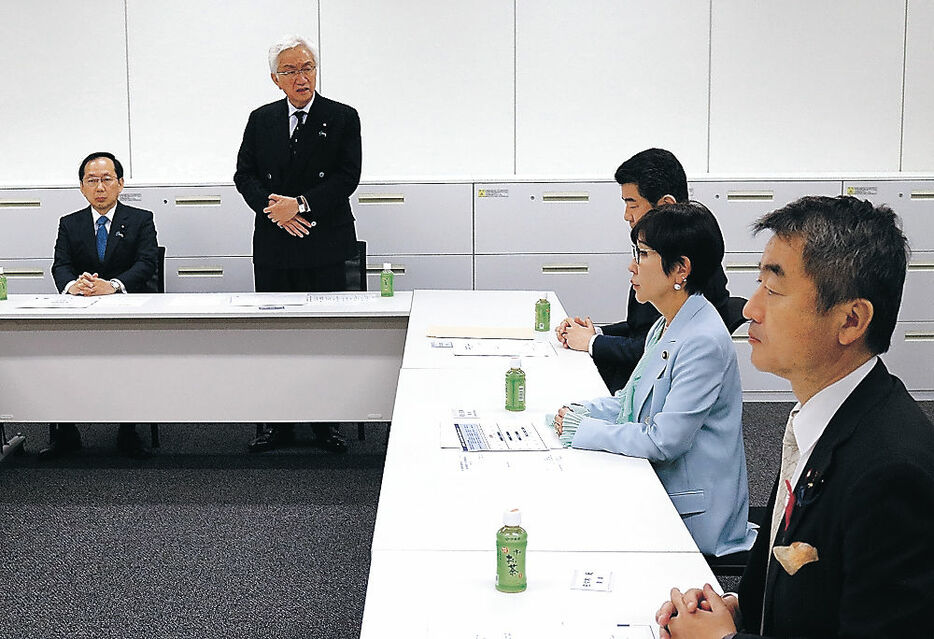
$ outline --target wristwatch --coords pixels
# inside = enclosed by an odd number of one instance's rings
[[[305,197],[300,195],[296,198],[298,203],[298,213],[303,214],[307,213],[310,210]]]
[[[109,282],[112,286],[113,287],[115,292],[119,292],[123,289],[122,288],[118,279],[113,279],[109,280]]]

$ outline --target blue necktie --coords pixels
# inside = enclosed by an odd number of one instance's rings
[[[103,262],[106,250],[108,233],[106,228],[107,218],[104,216],[100,216],[97,222],[97,227],[96,241],[98,256],[101,263]]]

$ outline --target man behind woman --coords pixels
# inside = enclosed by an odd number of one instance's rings
[[[757,532],[748,522],[748,487],[742,433],[742,390],[734,346],[718,312],[701,293],[720,265],[724,251],[722,234],[714,216],[701,203],[673,203],[648,212],[632,227],[633,260],[629,268],[637,302],[652,304],[662,315],[648,332],[644,352],[625,386],[613,396],[563,406],[554,417],[555,428],[564,445],[648,458],[702,553],[717,556],[750,549]]]

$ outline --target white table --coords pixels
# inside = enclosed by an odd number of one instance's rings
[[[250,294],[250,298],[269,298],[271,308],[233,305],[231,294],[118,295],[101,298],[88,308],[50,309],[19,308],[33,296],[12,296],[0,305],[0,420],[22,422],[192,422],[386,421],[390,420],[412,294],[401,292],[394,297],[382,298],[375,294],[345,293],[324,294],[301,306],[281,305],[283,294]],[[305,294],[295,294],[296,300],[305,300]]]
[[[528,589],[524,593],[507,594],[494,590],[495,552],[493,548],[472,552],[382,551],[372,553],[361,639],[412,637],[459,639],[463,638],[562,639],[606,638],[618,631],[617,624],[641,625],[655,631],[654,613],[674,586],[684,589],[716,581],[699,553],[628,553],[530,552],[527,556]],[[609,592],[591,592],[569,589],[575,569],[613,572],[613,589]],[[444,535],[443,530],[413,530],[412,536]],[[529,543],[533,541],[538,531],[529,527]],[[487,537],[490,547],[494,542],[492,534]],[[591,532],[582,528],[581,535]]]

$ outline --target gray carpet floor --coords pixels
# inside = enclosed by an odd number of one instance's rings
[[[348,455],[331,455],[299,443],[286,449],[254,456],[244,450],[253,432],[252,424],[216,425],[161,425],[162,446],[151,460],[135,462],[115,456],[115,425],[80,425],[85,448],[74,456],[45,466],[34,455],[48,438],[45,425],[7,425],[28,436],[26,453],[0,462],[0,638],[48,639],[69,638],[135,639],[188,637],[219,638],[351,638],[359,636],[370,558],[369,553],[385,454],[386,425],[368,425],[366,441],[357,441],[355,427],[342,426],[350,444]],[[778,469],[782,432],[791,404],[751,403],[743,407],[751,504],[764,505]],[[934,419],[934,401],[922,405]],[[723,587],[735,588],[736,580],[726,579]]]

